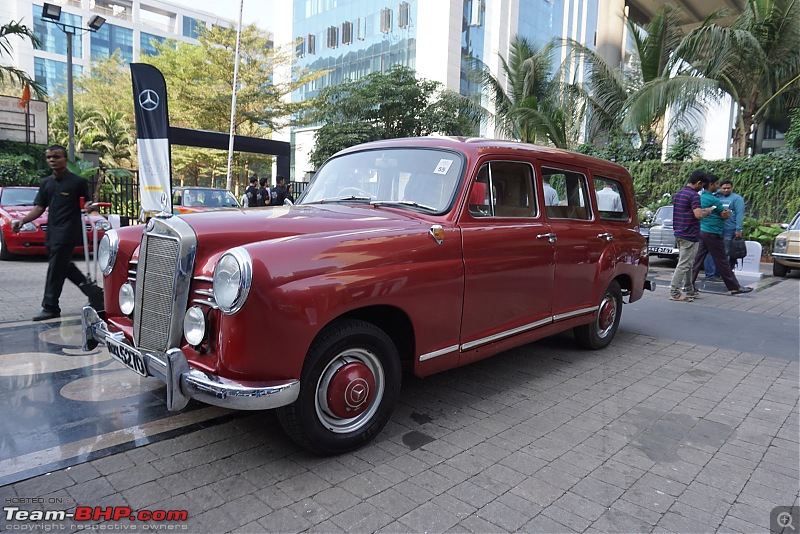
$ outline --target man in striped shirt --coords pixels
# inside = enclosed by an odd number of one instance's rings
[[[714,208],[701,209],[699,192],[708,180],[707,174],[701,170],[695,170],[691,174],[686,185],[673,196],[673,227],[677,246],[679,250],[679,259],[672,278],[670,290],[670,300],[692,302],[697,293],[692,281],[692,267],[698,250],[700,234],[700,227],[699,220],[709,215]],[[686,288],[686,296],[681,291],[681,287]]]

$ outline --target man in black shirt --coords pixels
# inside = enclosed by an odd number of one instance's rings
[[[55,145],[48,148],[45,153],[47,163],[54,173],[41,181],[33,209],[21,220],[12,221],[12,231],[17,233],[23,224],[33,221],[49,208],[48,220],[45,243],[48,249],[49,261],[41,313],[33,317],[34,322],[59,317],[60,313],[59,301],[64,282],[67,278],[78,286],[89,299],[92,306],[98,311],[104,310],[102,289],[89,281],[86,277],[72,262],[74,248],[82,243],[84,227],[79,198],[84,198],[88,204],[91,198],[87,180],[67,170],[67,156],[65,147]]]
[[[261,178],[260,181],[259,195],[260,201],[260,206],[270,206],[271,194],[270,189],[267,185],[267,178]]]
[[[258,195],[257,178],[254,176],[249,179],[250,185],[246,189],[245,193],[245,197],[247,201],[247,205],[243,207],[255,207],[260,205],[258,201]]]
[[[276,177],[277,181],[277,185],[273,189],[273,205],[282,206],[284,205],[284,201],[287,197],[288,193],[285,183],[285,178],[279,175]]]

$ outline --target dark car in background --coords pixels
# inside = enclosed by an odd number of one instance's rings
[[[660,258],[666,258],[677,259],[679,255],[679,251],[676,245],[673,226],[673,205],[659,207],[654,217],[653,225],[649,228],[648,241],[648,254],[656,256]]]

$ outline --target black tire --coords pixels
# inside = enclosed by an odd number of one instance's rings
[[[622,292],[618,283],[615,279],[609,284],[600,301],[599,307],[594,319],[591,323],[574,328],[574,334],[576,339],[583,347],[594,350],[601,349],[609,345],[615,336],[622,314]]]
[[[310,347],[302,370],[300,392],[296,402],[276,410],[279,420],[288,435],[301,446],[319,455],[335,455],[353,450],[366,444],[380,432],[389,420],[398,398],[401,384],[401,370],[398,352],[392,340],[380,329],[370,323],[359,320],[348,319],[334,322],[320,333]],[[346,411],[356,411],[355,417],[344,417]],[[371,376],[372,384],[367,384]]]
[[[773,267],[773,275],[777,277],[786,277],[790,270],[789,268],[781,264],[774,260]]]
[[[7,248],[2,232],[0,230],[0,260],[10,260],[14,258],[14,254],[10,253]]]

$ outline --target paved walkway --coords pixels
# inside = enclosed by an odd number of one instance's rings
[[[555,336],[464,368],[404,383],[398,407],[386,429],[371,443],[356,452],[332,458],[314,457],[297,448],[284,434],[272,413],[241,414],[225,422],[0,488],[5,509],[0,528],[18,530],[39,525],[122,530],[149,524],[138,521],[31,521],[9,518],[8,508],[76,511],[76,507],[129,507],[133,510],[186,510],[188,520],[148,525],[191,532],[711,532],[769,532],[771,513],[778,506],[798,506],[799,471],[798,355],[717,348],[724,329],[708,328],[707,344],[625,330],[627,306],[622,315],[623,328],[609,349],[593,352],[578,350],[570,335]],[[796,326],[800,313],[800,276],[782,280],[766,277],[754,293],[736,297],[706,293],[694,303],[670,303],[714,314],[732,308],[755,317],[768,315]],[[43,277],[42,264],[0,263],[0,322],[24,320],[37,311]],[[652,272],[663,281],[672,269],[668,264],[657,264]],[[667,299],[664,285],[644,299]],[[762,332],[765,339],[786,335],[777,329]],[[795,527],[800,525],[796,507],[788,511]],[[75,313],[84,299],[76,290]]]

